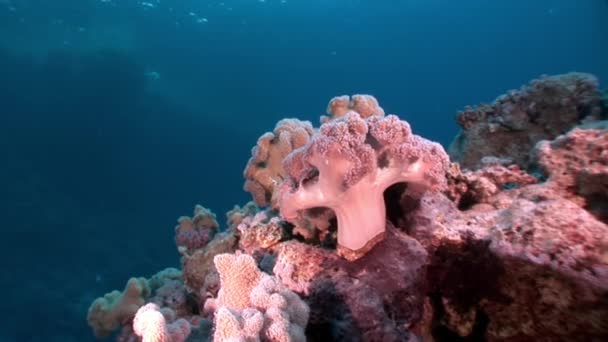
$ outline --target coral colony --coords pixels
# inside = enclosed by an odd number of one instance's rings
[[[197,204],[192,217],[179,217],[174,237],[181,257],[181,270],[167,268],[149,278],[129,278],[124,290],[109,293],[91,303],[87,320],[97,338],[115,336],[118,341],[168,342],[197,341],[448,341],[468,338],[498,341],[564,340],[595,341],[608,339],[608,132],[607,109],[595,77],[584,73],[545,76],[497,98],[493,103],[465,109],[456,117],[462,129],[447,153],[442,146],[414,134],[409,124],[395,115],[386,115],[375,98],[366,94],[333,98],[319,128],[306,121],[285,119],[259,138],[244,172],[246,189],[255,201],[227,212],[227,227],[221,228],[214,213]]]

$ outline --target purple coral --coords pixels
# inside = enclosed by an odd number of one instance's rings
[[[409,124],[394,115],[384,117],[374,116],[364,119],[357,113],[351,111],[342,117],[324,124],[307,144],[288,155],[283,166],[289,178],[283,183],[280,199],[281,214],[290,221],[297,217],[298,211],[318,207],[327,207],[334,210],[337,218],[339,251],[347,258],[354,259],[367,251],[382,238],[385,228],[386,211],[383,194],[388,187],[396,183],[405,182],[422,189],[440,188],[445,185],[445,171],[449,162],[444,149],[439,145],[412,134]]]

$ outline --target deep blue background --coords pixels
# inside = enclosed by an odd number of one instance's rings
[[[83,341],[93,339],[85,322],[86,308],[95,297],[124,286],[128,276],[148,276],[159,269],[179,264],[172,238],[175,218],[190,213],[196,202],[215,210],[222,225],[225,211],[250,199],[242,190],[242,170],[258,137],[283,117],[292,116],[317,122],[331,96],[356,93],[374,93],[387,112],[396,113],[410,122],[416,133],[448,145],[457,130],[452,117],[466,105],[490,101],[507,90],[518,87],[540,75],[582,70],[608,80],[608,6],[605,1],[541,0],[358,0],[265,0],[186,1],[150,0],[157,7],[147,8],[138,1],[46,0],[1,0],[0,5],[0,205],[1,222],[0,259],[4,315],[0,323],[0,341]],[[161,75],[157,81],[148,76],[152,71]]]

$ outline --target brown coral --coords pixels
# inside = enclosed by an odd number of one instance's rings
[[[322,124],[334,119],[344,116],[347,112],[352,111],[356,112],[363,118],[367,118],[374,115],[379,116],[384,116],[385,112],[375,97],[371,95],[359,94],[355,94],[350,97],[347,95],[338,96],[331,99],[327,108],[327,114],[330,116],[321,116],[320,121]]]
[[[301,121],[297,119],[284,119],[278,122],[273,132],[268,132],[262,135],[258,140],[257,144],[252,150],[252,156],[249,160],[244,171],[244,176],[246,180],[244,190],[251,193],[255,202],[259,206],[269,206],[276,207],[276,199],[277,191],[284,178],[284,173],[282,163],[283,159],[292,151],[306,144],[313,133],[313,128],[311,123],[307,121]]]
[[[113,291],[95,300],[89,308],[87,318],[89,324],[93,329],[96,336],[100,338],[107,336],[132,319],[137,311],[145,302],[145,298],[150,295],[150,289],[148,285],[148,281],[144,278],[130,278],[123,292],[117,291]]]

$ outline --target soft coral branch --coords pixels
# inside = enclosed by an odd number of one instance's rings
[[[439,188],[445,185],[445,171],[448,164],[447,155],[441,146],[412,134],[409,125],[394,115],[385,117],[373,116],[365,120],[357,112],[350,112],[340,118],[324,124],[307,144],[291,153],[285,160],[284,167],[289,177],[282,187],[280,202],[281,213],[288,220],[293,219],[298,215],[298,211],[318,207],[327,207],[335,211],[338,225],[338,246],[349,252],[368,251],[381,237],[385,230],[386,211],[383,194],[386,189],[393,184],[403,182],[415,185],[424,189]],[[353,256],[358,253],[346,253]]]

